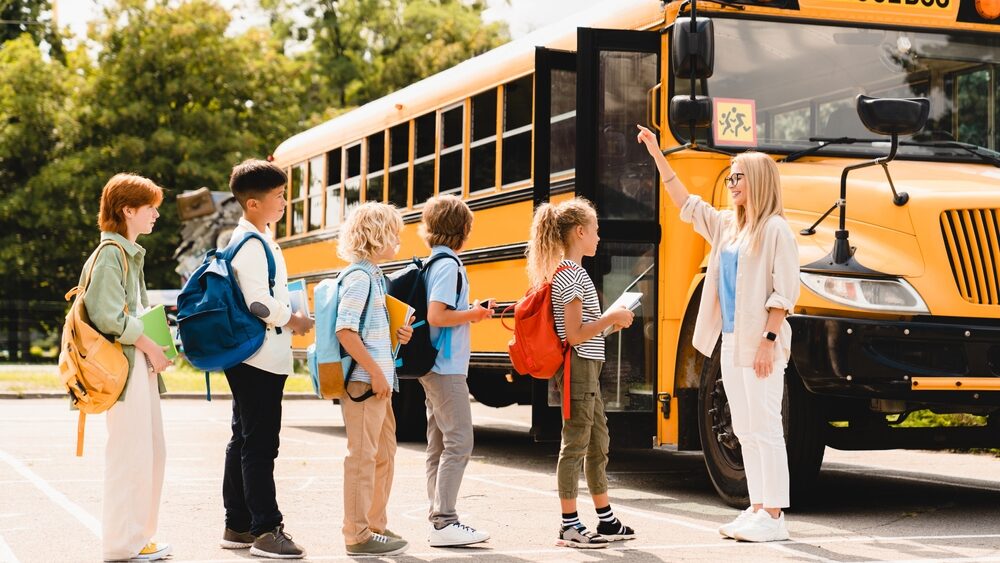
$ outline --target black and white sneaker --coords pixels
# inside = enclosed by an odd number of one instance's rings
[[[617,541],[635,539],[635,531],[622,523],[617,518],[612,522],[600,522],[597,528],[598,534],[610,541]]]
[[[572,527],[562,528],[559,533],[559,537],[556,542],[556,546],[583,549],[595,549],[606,548],[609,541],[599,534],[588,530],[582,526],[578,527]]]

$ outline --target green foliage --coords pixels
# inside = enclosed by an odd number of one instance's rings
[[[6,42],[17,38],[24,34],[28,34],[36,45],[45,42],[49,47],[52,57],[62,60],[64,55],[62,40],[52,21],[52,8],[50,0],[0,0],[0,26],[0,45]]]

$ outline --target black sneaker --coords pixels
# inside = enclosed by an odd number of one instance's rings
[[[220,547],[224,549],[242,549],[251,547],[256,539],[256,537],[249,532],[237,532],[226,527],[223,537],[220,541]]]
[[[600,522],[597,528],[597,532],[603,537],[610,541],[615,541],[626,540],[635,538],[635,531],[622,523],[617,518],[612,522]]]
[[[293,542],[291,536],[283,531],[283,525],[279,525],[273,530],[262,534],[256,538],[250,550],[251,555],[267,558],[282,559],[299,559],[305,557],[305,551],[299,546]]]

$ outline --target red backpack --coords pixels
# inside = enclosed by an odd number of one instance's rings
[[[560,368],[564,367],[563,388],[563,418],[569,419],[570,375],[570,347],[561,340],[556,332],[551,295],[551,282],[547,282],[537,287],[529,290],[523,298],[506,309],[504,313],[513,306],[515,323],[513,328],[508,327],[502,315],[501,320],[504,327],[513,332],[513,336],[508,345],[510,359],[516,371],[540,379],[551,379]],[[569,268],[571,266],[559,266],[553,275]]]

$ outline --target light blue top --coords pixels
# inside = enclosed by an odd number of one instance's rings
[[[388,383],[393,389],[399,391],[396,384],[395,361],[391,352],[390,327],[385,302],[386,289],[384,275],[380,268],[371,262],[365,260],[357,263],[366,273],[359,271],[352,271],[341,281],[335,332],[346,328],[358,333],[360,326],[361,315],[367,304],[369,308],[365,316],[364,330],[360,335],[366,349],[381,369]],[[358,363],[349,380],[371,383],[370,374]]]
[[[428,269],[426,281],[428,306],[433,301],[443,303],[447,308],[462,311],[469,310],[469,284],[464,269],[451,259],[439,259]],[[442,328],[430,326],[430,340],[439,351],[432,371],[438,374],[457,375],[467,375],[471,350],[471,342],[470,323],[465,323],[455,326]],[[457,257],[455,251],[446,246],[433,246],[430,258],[442,253]],[[456,294],[457,279],[458,275],[462,276],[461,292]]]
[[[730,334],[734,332],[736,283],[739,257],[739,246],[735,244],[730,244],[723,247],[720,257],[720,275],[718,287],[723,324],[723,334]]]

